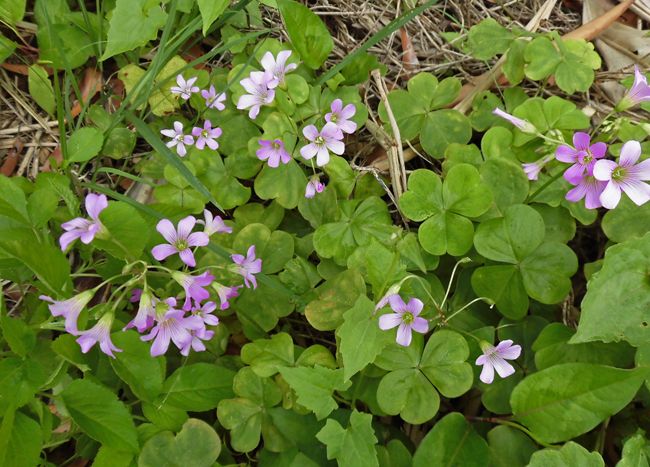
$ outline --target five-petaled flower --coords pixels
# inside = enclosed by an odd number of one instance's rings
[[[399,295],[395,294],[388,297],[388,302],[394,313],[384,314],[379,319],[379,326],[381,330],[386,330],[398,327],[396,338],[396,342],[400,345],[405,346],[409,346],[412,339],[412,331],[424,334],[428,332],[429,328],[427,320],[419,316],[423,308],[423,302],[416,298],[411,298],[407,305]]]
[[[203,128],[199,127],[194,127],[192,130],[192,135],[196,138],[195,147],[200,150],[203,150],[206,145],[212,150],[216,150],[219,146],[218,142],[215,140],[222,135],[222,130],[218,127],[213,128],[211,124],[210,120],[205,120]]]
[[[207,234],[203,232],[191,232],[197,220],[192,216],[188,216],[178,222],[178,229],[176,229],[170,220],[166,219],[159,221],[156,227],[157,231],[163,236],[168,243],[156,245],[152,250],[152,254],[156,260],[160,261],[174,254],[178,253],[182,261],[190,267],[194,267],[196,263],[191,247],[206,246],[210,242]]]
[[[608,182],[598,180],[592,175],[586,175],[575,183],[574,182],[575,187],[568,191],[565,196],[566,199],[571,202],[577,202],[584,198],[585,200],[585,207],[588,209],[595,209],[602,206],[600,199],[600,197]]]
[[[330,159],[329,150],[338,155],[342,155],[345,149],[344,143],[341,140],[343,136],[342,131],[333,123],[330,122],[325,124],[320,132],[315,125],[308,125],[303,130],[303,134],[311,142],[300,149],[301,156],[308,160],[316,156],[316,162],[319,167],[326,165]]]
[[[289,50],[283,50],[278,53],[277,58],[269,51],[264,54],[260,62],[266,72],[273,76],[269,82],[269,87],[275,87],[284,83],[285,74],[297,68],[297,64],[293,63],[286,64],[286,62],[293,52]]]
[[[61,250],[65,251],[70,244],[78,238],[85,244],[89,244],[102,227],[102,225],[99,219],[99,215],[108,205],[107,196],[89,193],[85,197],[85,205],[87,213],[90,216],[90,220],[84,218],[78,217],[62,224],[61,226],[65,231],[59,239]]]
[[[223,220],[219,215],[215,216],[208,209],[204,209],[204,220],[198,220],[197,223],[204,225],[204,233],[209,236],[210,236],[216,233],[231,233],[233,229],[225,224]]]
[[[650,186],[643,181],[650,181],[650,158],[636,164],[641,155],[641,144],[637,141],[628,141],[622,147],[618,164],[611,160],[598,160],[594,166],[593,173],[595,179],[608,183],[599,197],[604,208],[613,209],[619,204],[622,189],[632,201],[639,206],[650,200]]]
[[[245,285],[248,288],[252,287],[257,288],[257,282],[255,274],[260,273],[262,268],[262,260],[256,257],[256,249],[255,245],[251,245],[248,250],[246,257],[240,254],[234,254],[230,256],[235,265],[235,271],[243,277]]]
[[[316,176],[308,182],[306,186],[304,197],[310,199],[314,197],[318,193],[323,192],[325,188],[325,184],[323,184]]]
[[[537,130],[535,126],[529,122],[525,120],[519,118],[507,113],[499,108],[495,108],[492,113],[495,115],[508,121],[520,130],[525,133],[532,134],[536,134]]]
[[[513,345],[513,340],[503,340],[495,347],[484,341],[479,344],[483,353],[476,359],[476,365],[483,366],[480,376],[480,380],[488,385],[493,382],[495,369],[501,378],[505,378],[513,374],[515,371],[514,367],[505,360],[515,360],[520,356],[521,350],[521,346]]]
[[[283,141],[279,139],[272,140],[259,140],[260,148],[256,150],[256,156],[263,161],[267,161],[269,167],[274,168],[278,167],[280,163],[285,164],[290,163],[291,157],[285,148]]]
[[[647,79],[635,64],[634,76],[635,75],[633,84],[626,94],[617,105],[615,110],[623,111],[631,108],[643,102],[650,101],[650,87],[647,82]]]
[[[240,81],[240,83],[247,93],[240,97],[237,104],[237,109],[245,109],[249,108],[249,118],[254,119],[259,115],[261,105],[268,105],[273,102],[275,95],[273,80],[273,76],[270,72],[252,71],[249,76]]]
[[[61,301],[55,300],[48,296],[42,294],[39,298],[50,303],[48,307],[52,315],[56,317],[63,316],[65,320],[65,331],[73,335],[78,335],[77,321],[81,312],[91,300],[95,293],[95,290],[86,290],[69,299]]]
[[[122,350],[116,347],[111,340],[110,332],[113,321],[113,312],[105,313],[91,329],[80,332],[76,342],[80,345],[82,353],[86,353],[97,343],[99,343],[100,350],[105,354],[115,359],[113,352],[121,352]]]
[[[225,109],[225,105],[224,103],[227,97],[225,92],[217,94],[216,90],[214,85],[210,85],[210,89],[206,90],[205,89],[201,91],[201,96],[205,99],[205,103],[207,108],[213,108],[221,111]]]
[[[168,298],[156,306],[156,324],[148,335],[140,337],[144,341],[154,340],[150,352],[151,356],[157,356],[162,355],[167,351],[171,340],[179,349],[185,348],[188,342],[191,342],[192,338],[191,330],[197,331],[204,328],[203,321],[198,317],[193,316],[189,317],[184,317],[185,311],[176,309],[176,300],[173,298]]]
[[[326,122],[334,123],[341,131],[348,134],[352,134],[357,129],[357,125],[354,121],[350,120],[356,113],[356,108],[354,104],[349,104],[344,107],[341,99],[335,99],[331,105],[331,112],[325,114],[325,118]]]
[[[179,74],[176,79],[177,85],[171,88],[171,93],[180,96],[184,100],[188,100],[193,93],[199,92],[200,88],[194,85],[198,78],[194,77],[190,78],[186,81],[182,75],[183,74]]]
[[[589,134],[582,132],[576,132],[573,136],[573,140],[574,148],[567,145],[560,145],[556,151],[556,159],[562,162],[574,164],[564,172],[564,178],[571,183],[577,185],[584,176],[593,174],[593,167],[598,159],[604,158],[608,146],[603,142],[599,142],[592,144]]]
[[[172,139],[165,144],[169,148],[176,147],[176,152],[180,157],[184,157],[187,153],[186,145],[188,146],[193,144],[195,139],[190,135],[185,135],[183,132],[183,123],[179,121],[175,121],[173,125],[173,129],[164,129],[159,132],[164,135]]]

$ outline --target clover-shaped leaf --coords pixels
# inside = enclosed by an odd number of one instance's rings
[[[305,308],[305,315],[310,324],[315,328],[322,331],[335,329],[340,325],[343,320],[343,314],[355,304],[360,295],[365,294],[366,286],[363,278],[360,273],[353,269],[349,269],[342,272],[318,287],[315,291],[317,298],[311,301]]]
[[[477,294],[494,300],[500,312],[511,319],[518,319],[524,316],[528,307],[528,296],[546,304],[552,304],[561,301],[569,291],[571,286],[570,277],[577,269],[577,258],[570,248],[559,242],[544,242],[546,233],[542,216],[530,206],[522,205],[513,205],[506,209],[503,217],[489,220],[482,223],[477,230],[474,242],[477,251],[487,259],[510,264],[508,265],[489,265],[478,268],[472,276],[472,286]]]
[[[288,333],[279,333],[274,335],[269,339],[259,339],[253,342],[247,344],[242,348],[241,355],[242,361],[250,365],[254,373],[261,377],[266,377],[274,375],[278,372],[280,367],[292,366],[294,362],[294,351],[292,338]]]
[[[299,166],[294,160],[290,160],[288,164],[281,164],[276,168],[272,168],[265,165],[255,180],[254,186],[256,194],[263,199],[276,199],[279,204],[288,209],[295,208],[304,196],[305,187],[307,183],[307,179]]]
[[[471,248],[474,231],[473,223],[469,218],[477,217],[486,212],[492,203],[492,194],[489,188],[481,179],[477,169],[469,164],[457,164],[450,169],[444,182],[432,171],[421,169],[411,173],[408,184],[408,190],[400,199],[400,206],[404,214],[411,220],[424,221],[419,227],[418,238],[424,250],[435,255],[447,253],[457,256],[464,254]]]
[[[179,433],[175,436],[167,430],[150,438],[143,446],[138,462],[138,467],[172,467],[182,465],[191,465],[195,467],[209,467],[214,464],[221,450],[221,442],[217,434],[211,426],[202,420],[194,419],[188,419]]]

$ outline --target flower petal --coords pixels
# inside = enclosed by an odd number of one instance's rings
[[[410,312],[415,316],[417,317],[421,312],[423,308],[423,302],[420,300],[416,298],[411,298],[406,306],[406,310]]]
[[[203,232],[194,232],[189,235],[187,241],[188,245],[193,247],[200,246],[204,246],[208,245],[209,241],[208,235]]]
[[[429,328],[427,320],[421,317],[415,317],[411,325],[413,331],[424,334],[427,333]]]
[[[491,360],[492,365],[498,374],[501,378],[505,378],[513,374],[515,371],[514,367],[502,358],[495,356],[492,357]]]
[[[318,153],[319,149],[318,145],[314,143],[307,144],[309,145],[304,146],[300,149],[300,153],[303,158],[308,160],[311,159]]]
[[[178,226],[178,239],[183,239],[187,240],[190,234],[196,223],[196,218],[192,216],[187,216],[179,221]]]
[[[605,188],[601,194],[600,199],[602,206],[608,209],[614,209],[618,204],[620,200],[621,196],[621,189],[617,183],[613,181],[610,181]]]
[[[593,175],[597,180],[606,181],[610,181],[612,172],[619,166],[614,161],[610,160],[598,160],[594,165],[593,171]]]
[[[163,219],[159,221],[156,227],[157,231],[171,244],[176,242],[177,238],[177,233],[175,228],[171,221],[167,219]]]
[[[555,156],[557,160],[563,162],[568,163],[572,163],[576,162],[577,158],[577,151],[569,146],[565,145],[560,145],[556,150]]]
[[[641,154],[641,144],[637,141],[632,140],[625,143],[621,149],[619,164],[622,166],[630,166],[636,163],[639,158]]]
[[[494,378],[494,367],[493,367],[491,362],[489,361],[485,361],[479,378],[482,382],[486,384],[490,384],[493,382]]]
[[[317,154],[317,166],[321,167],[329,163],[330,157],[328,149],[324,146],[320,146],[318,149]]]
[[[173,246],[169,244],[159,244],[154,247],[151,252],[153,257],[157,260],[161,261],[172,255],[177,253],[177,249]]]
[[[573,141],[574,147],[578,150],[588,150],[590,143],[591,138],[590,138],[589,134],[582,132],[576,132],[573,136]]]
[[[97,195],[98,194],[89,193],[85,199],[85,204],[86,210],[91,218],[94,220],[97,220],[99,215],[103,209],[105,209],[108,205],[107,197],[103,194]]]
[[[385,315],[380,316],[379,321],[379,328],[383,330],[388,330],[398,326],[402,323],[402,315],[395,313],[383,314]]]
[[[627,180],[621,183],[620,187],[637,206],[641,206],[650,200],[650,185],[644,182],[637,180]]]
[[[188,248],[179,252],[179,255],[181,259],[186,265],[190,267],[194,267],[196,266],[196,262],[193,253],[191,249]]]
[[[412,337],[411,326],[404,323],[402,323],[398,328],[396,337],[396,341],[398,344],[406,347],[410,345]]]
[[[404,302],[400,295],[396,294],[394,294],[390,296],[389,295],[388,300],[390,306],[395,312],[404,314],[403,313],[407,311],[408,311],[407,306]]]
[[[601,158],[605,156],[607,151],[607,144],[603,142],[598,142],[592,145],[591,145],[589,149],[592,154],[595,158]]]
[[[315,125],[307,125],[303,130],[303,135],[310,141],[314,141],[320,134],[317,129]]]

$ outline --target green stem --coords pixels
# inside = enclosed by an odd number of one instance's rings
[[[530,203],[543,191],[549,186],[563,175],[564,171],[564,169],[563,169],[554,175],[538,189],[531,195],[528,198],[526,202],[529,204]]]

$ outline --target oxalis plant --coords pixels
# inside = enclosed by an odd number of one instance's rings
[[[590,89],[601,60],[589,42],[502,28],[491,18],[445,40],[482,61],[501,56],[508,87],[478,93],[467,112],[451,109],[462,89],[459,79],[419,72],[377,100],[369,92],[369,72],[384,68],[367,50],[430,6],[430,1],[396,19],[338,64],[325,64],[335,45],[323,21],[307,7],[294,1],[98,1],[95,12],[60,1],[36,0],[34,7],[40,63],[29,67],[29,90],[37,104],[60,124],[62,160],[33,179],[0,176],[0,250],[2,357],[0,364],[0,464],[8,466],[61,465],[91,461],[94,466],[334,465],[347,466],[642,466],[650,460],[647,413],[650,397],[650,166],[647,123],[635,117],[650,105],[650,89],[642,69],[635,68],[622,80],[627,91],[610,113],[589,118],[575,103]],[[398,138],[397,144],[420,157],[408,163],[406,191],[393,191],[389,175],[362,161],[365,146]],[[80,95],[77,80],[83,65],[123,84],[124,93],[109,86],[75,116],[68,95]],[[0,2],[4,22],[12,26],[24,16],[24,2]],[[208,47],[198,59],[186,58],[199,42]],[[1,36],[7,54],[13,52],[13,40]],[[265,17],[283,20],[269,29]]]

